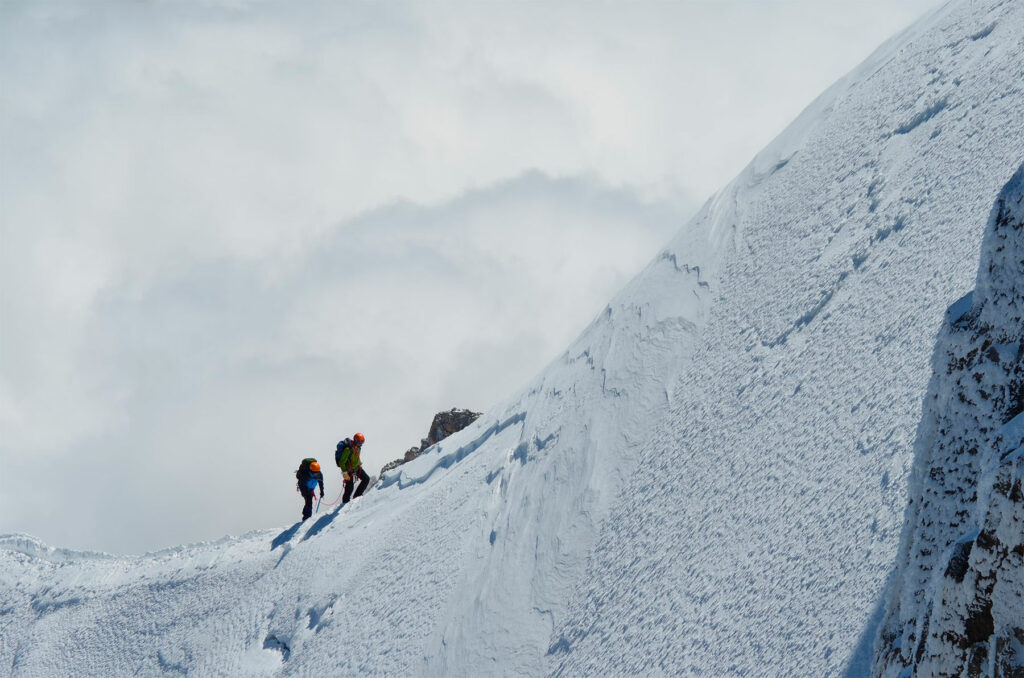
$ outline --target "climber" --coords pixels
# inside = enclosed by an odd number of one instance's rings
[[[320,496],[322,500],[324,493],[324,481],[320,465],[315,458],[307,458],[302,460],[299,468],[296,472],[297,487],[304,500],[304,505],[302,513],[302,521],[308,519],[312,514],[312,500],[315,495],[314,491],[319,483]]]
[[[361,496],[369,483],[369,477],[362,467],[360,456],[361,447],[366,440],[362,433],[357,433],[350,439],[346,439],[338,443],[335,456],[336,462],[342,472],[344,483],[344,491],[342,501],[343,505],[349,502],[351,498]],[[354,478],[359,478],[360,483],[353,494]]]

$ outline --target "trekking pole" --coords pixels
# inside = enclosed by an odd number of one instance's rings
[[[314,512],[318,512],[319,506],[322,499],[322,496],[319,496],[317,502],[316,511]]]

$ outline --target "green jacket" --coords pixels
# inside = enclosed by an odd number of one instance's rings
[[[338,461],[338,465],[343,472],[353,473],[361,467],[360,452],[360,447],[350,445],[343,448]]]

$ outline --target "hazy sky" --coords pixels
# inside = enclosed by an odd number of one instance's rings
[[[0,532],[29,532],[57,546],[135,552],[289,523],[300,514],[292,471],[305,455],[328,461],[328,499],[341,489],[332,458],[336,441],[359,430],[368,436],[363,458],[372,472],[420,441],[436,411],[456,406],[484,410],[511,395],[558,355],[623,284],[720,188],[815,97],[887,38],[939,3],[935,0],[565,3],[51,2],[0,1]]]

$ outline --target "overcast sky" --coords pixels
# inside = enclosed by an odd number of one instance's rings
[[[132,553],[290,523],[301,510],[292,472],[305,455],[328,461],[328,499],[341,489],[332,458],[336,441],[359,430],[368,436],[363,458],[372,472],[420,441],[436,411],[460,406],[484,411],[512,394],[549,363],[706,200],[824,89],[939,0],[564,3],[78,2],[3,2],[0,6],[0,532],[27,532],[58,546]]]

